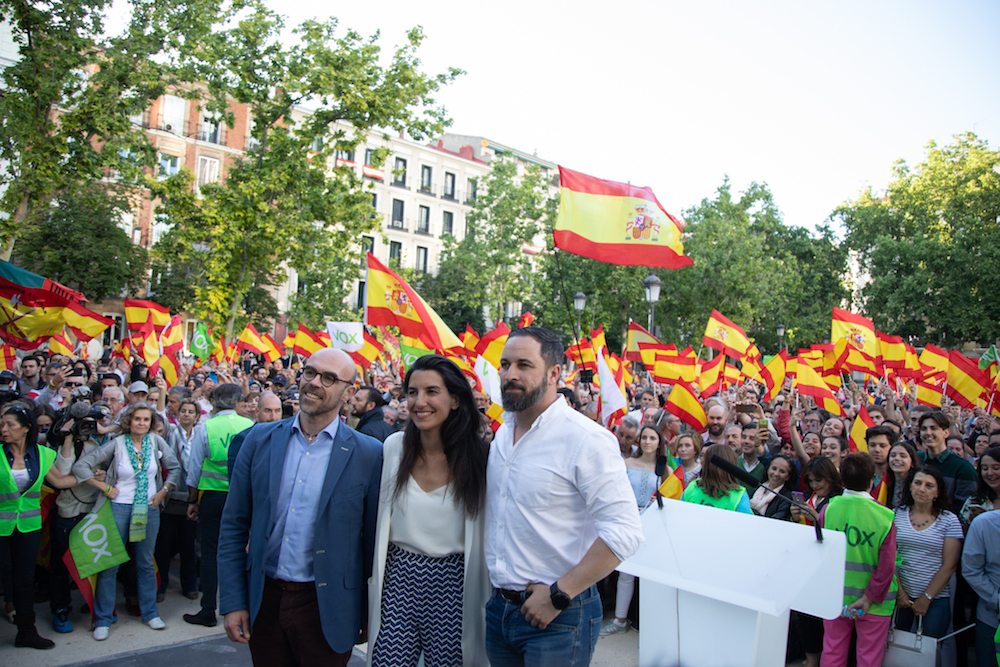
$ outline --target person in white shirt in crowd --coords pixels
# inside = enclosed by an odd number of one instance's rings
[[[510,333],[501,358],[502,403],[507,413],[492,445],[487,470],[486,528],[485,552],[493,592],[486,606],[486,649],[492,667],[589,664],[598,638],[603,608],[595,585],[635,552],[644,540],[636,502],[615,437],[610,432],[569,408],[556,392],[564,350],[555,333],[533,325]]]

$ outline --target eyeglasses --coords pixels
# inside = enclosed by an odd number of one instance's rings
[[[79,387],[83,386],[83,383],[79,383],[68,382],[64,383],[64,386],[69,387]]]
[[[301,376],[305,382],[310,382],[318,376],[320,377],[321,384],[326,387],[334,386],[338,382],[343,382],[346,384],[351,384],[349,381],[343,380],[331,373],[325,373],[321,374],[311,367],[306,366],[303,370]]]

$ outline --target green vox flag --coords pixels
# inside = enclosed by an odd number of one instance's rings
[[[202,360],[209,357],[215,346],[212,341],[210,333],[207,326],[203,323],[198,323],[189,345],[189,350],[193,355]]]
[[[69,547],[80,577],[82,579],[129,560],[119,532],[113,520],[111,502],[105,502],[99,511],[90,513],[70,532]]]
[[[409,369],[418,358],[429,354],[433,354],[434,352],[425,348],[410,346],[401,341],[400,345],[402,364],[404,368]]]
[[[983,354],[979,361],[978,367],[981,369],[987,368],[991,364],[1000,362],[1000,357],[996,348],[995,345],[991,345],[989,349]]]

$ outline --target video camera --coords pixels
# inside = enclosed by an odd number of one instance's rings
[[[111,416],[111,412],[106,406],[91,406],[84,402],[74,402],[69,408],[68,413],[64,416],[64,420],[73,419],[73,424],[71,432],[75,440],[83,440],[93,436],[97,433],[97,424],[104,419]]]

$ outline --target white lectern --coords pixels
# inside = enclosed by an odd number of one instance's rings
[[[843,532],[823,530],[824,543],[817,543],[813,527],[666,499],[662,510],[654,504],[641,516],[646,540],[640,550],[617,569],[642,579],[640,599],[641,630],[639,664],[643,667],[663,666],[722,667],[757,665],[784,666],[790,608],[823,618],[835,618],[842,613],[846,544]]]

